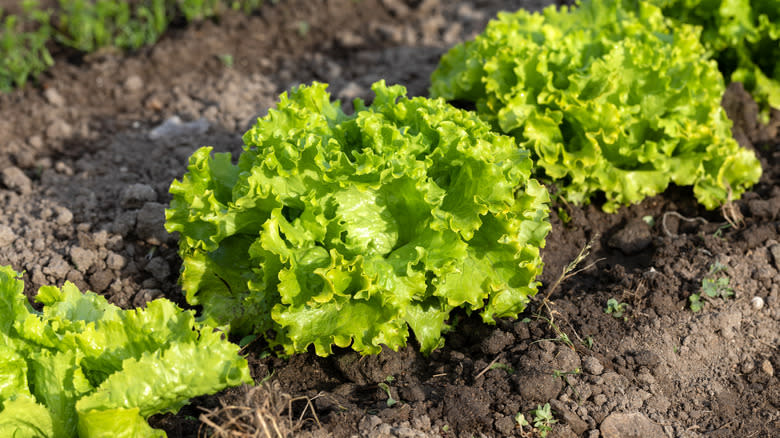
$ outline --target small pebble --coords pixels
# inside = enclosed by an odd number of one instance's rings
[[[15,191],[20,194],[29,194],[32,190],[32,182],[22,170],[14,166],[6,167],[2,172],[2,183],[8,188]]]
[[[149,138],[152,140],[156,140],[164,138],[178,137],[186,135],[200,135],[206,132],[210,126],[209,122],[204,118],[189,122],[184,122],[177,116],[172,116],[163,123],[152,129],[149,133]]]
[[[583,359],[583,365],[584,371],[592,375],[600,375],[603,371],[604,367],[594,356],[589,356]]]
[[[124,84],[125,88],[130,92],[133,92],[141,90],[143,88],[144,84],[143,80],[139,76],[135,75],[130,75],[127,79]]]
[[[16,236],[14,232],[9,226],[5,225],[0,225],[0,247],[3,247],[12,244],[16,238]]]
[[[764,360],[761,364],[761,370],[766,374],[770,376],[774,376],[774,370],[772,365],[769,360]]]
[[[49,103],[57,107],[61,107],[65,105],[65,100],[62,96],[55,88],[49,88],[44,91],[44,96]]]

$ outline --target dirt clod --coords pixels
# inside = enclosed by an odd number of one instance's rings
[[[582,361],[583,366],[583,370],[587,373],[597,376],[601,374],[604,368],[600,361],[596,358],[592,356],[586,356]]]
[[[153,245],[161,245],[170,241],[171,237],[164,227],[165,219],[164,212],[166,205],[155,202],[146,202],[138,212],[136,218],[135,230],[138,237]]]
[[[651,420],[641,413],[614,413],[605,418],[601,424],[600,429],[603,438],[665,438],[666,436],[662,427]]]
[[[7,188],[15,191],[20,194],[24,195],[29,194],[32,190],[32,182],[28,176],[23,171],[17,167],[12,166],[2,170],[2,182]]]
[[[146,184],[136,183],[138,184],[132,184],[122,189],[120,196],[120,204],[123,208],[130,209],[135,209],[140,208],[147,202],[157,202],[157,195],[153,187]]]
[[[641,219],[633,219],[608,239],[608,246],[621,250],[625,255],[631,255],[640,252],[649,246],[652,242],[652,236],[650,227],[646,222]]]

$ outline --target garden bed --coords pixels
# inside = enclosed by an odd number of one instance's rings
[[[609,215],[594,205],[580,207],[554,202],[551,229],[542,255],[545,263],[541,291],[518,320],[500,320],[496,326],[484,325],[478,316],[454,312],[445,345],[425,358],[414,341],[402,349],[364,357],[346,349],[324,359],[311,352],[284,359],[267,356],[262,341],[244,348],[255,382],[265,382],[261,389],[237,388],[195,399],[178,413],[154,416],[150,423],[176,438],[208,431],[199,417],[210,410],[207,420],[219,425],[241,411],[217,411],[223,404],[255,408],[298,433],[339,436],[522,436],[515,416],[520,412],[533,423],[533,410],[549,402],[554,418],[549,436],[625,437],[630,427],[644,427],[637,437],[772,437],[780,431],[780,272],[780,114],[773,111],[768,125],[760,124],[758,106],[739,84],[731,84],[722,100],[740,144],[757,152],[764,171],[760,181],[735,204],[745,221],[731,226],[718,210],[707,211],[697,204],[689,188],[676,187]],[[512,1],[289,0],[266,4],[252,16],[229,11],[218,19],[172,29],[155,45],[126,55],[104,50],[87,56],[62,55],[37,84],[0,96],[0,170],[0,263],[24,272],[25,293],[32,297],[40,286],[68,282],[101,294],[127,309],[161,296],[186,306],[177,282],[180,262],[175,239],[163,227],[170,183],[185,172],[188,157],[200,146],[211,145],[218,151],[241,152],[241,135],[291,86],[316,80],[329,83],[331,93],[346,103],[357,97],[371,99],[370,84],[379,79],[407,86],[410,96],[427,95],[430,75],[444,51],[479,32],[498,10],[518,8]],[[735,296],[708,300],[698,313],[690,310],[689,295],[702,292],[702,281],[726,278]],[[576,273],[556,284],[563,269],[591,244]],[[611,298],[625,311],[621,316],[604,311]],[[522,6],[536,10],[548,3],[529,1]]]

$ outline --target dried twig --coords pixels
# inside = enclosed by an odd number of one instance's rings
[[[493,365],[498,361],[501,356],[502,355],[498,355],[481,371],[474,377],[474,381],[475,380],[482,376],[489,370],[490,370]]]
[[[733,193],[730,185],[726,182],[727,192],[727,202],[721,206],[721,212],[725,220],[735,229],[739,229],[744,223],[744,217],[738,207],[733,201]]]
[[[198,437],[235,438],[286,438],[294,435],[296,431],[300,430],[306,419],[306,414],[310,413],[317,425],[321,426],[312,402],[319,394],[313,398],[305,397],[293,397],[286,393],[282,392],[278,381],[272,384],[265,383],[248,390],[241,405],[228,404],[221,400],[221,407],[213,409],[203,409],[204,413],[200,415],[201,427],[198,433]],[[293,404],[299,401],[305,401],[306,405],[297,419],[293,420]]]
[[[706,225],[710,222],[701,217],[688,218],[675,211],[666,211],[662,216],[661,224],[664,232],[667,236],[672,237],[679,237],[679,235],[674,233],[670,232],[667,227],[666,222],[668,216],[673,216],[681,220],[688,222],[699,222]]]
[[[564,267],[560,275],[549,289],[542,302],[542,305],[546,307],[550,297],[563,281],[568,279],[594,266],[600,261],[604,260],[603,258],[597,259],[586,266],[580,269],[575,270],[577,266],[589,255],[593,243],[598,239],[599,235],[597,232],[583,248],[582,248],[577,257]]]

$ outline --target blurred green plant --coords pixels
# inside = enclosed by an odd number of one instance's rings
[[[2,8],[0,8],[0,17],[2,17],[2,34],[0,34],[0,91],[8,92],[15,87],[24,85],[29,77],[36,77],[55,63],[46,45],[51,35],[52,30],[49,24],[50,18],[50,12],[38,9],[38,2],[34,0],[25,0],[22,4],[24,13],[20,16],[13,14],[5,15]]]
[[[711,53],[727,81],[742,82],[761,107],[761,116],[764,123],[768,122],[769,107],[780,109],[780,0],[650,0],[654,4],[662,8],[664,15],[680,22],[701,26],[701,42]]]
[[[0,78],[0,91],[10,91],[37,77],[55,63],[49,50],[55,44],[89,53],[108,47],[124,50],[135,50],[155,43],[174,21],[181,19],[191,22],[217,17],[227,9],[239,10],[248,14],[262,6],[264,0],[142,0],[131,2],[108,0],[58,0],[57,8],[42,9],[37,0],[24,0],[22,4],[22,14],[7,14],[0,8]]]

